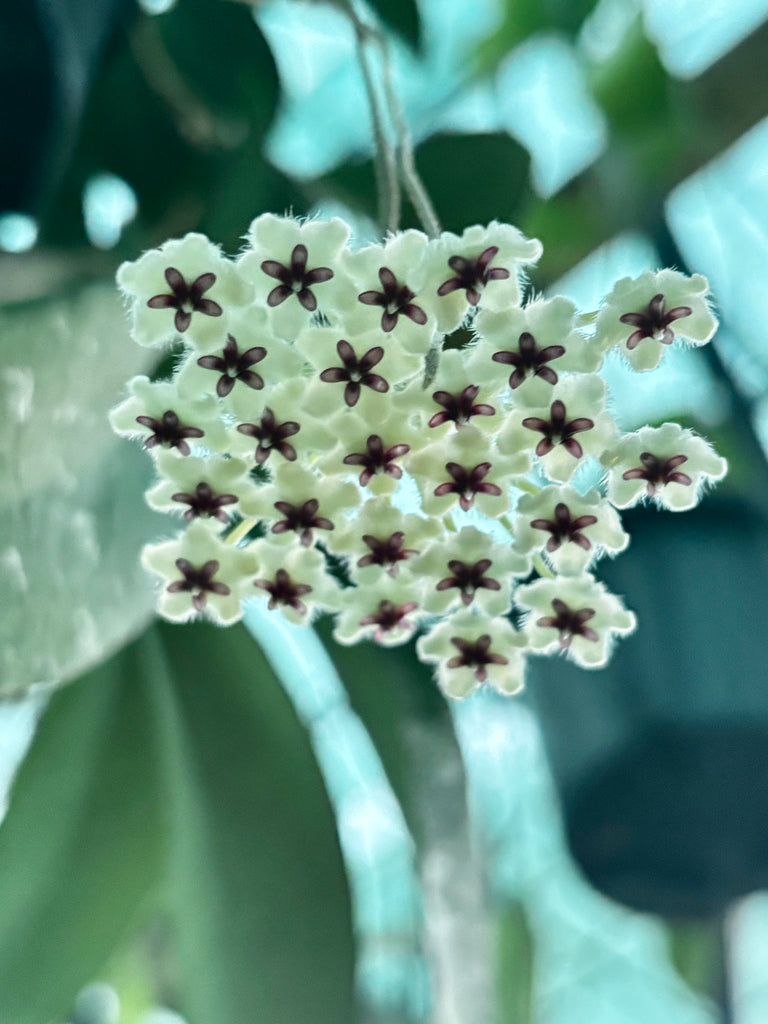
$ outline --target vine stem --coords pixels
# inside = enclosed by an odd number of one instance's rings
[[[401,197],[397,169],[396,153],[387,139],[381,109],[366,50],[367,30],[349,3],[344,9],[351,19],[355,32],[357,54],[369,104],[375,147],[374,160],[379,206],[379,222],[387,232],[396,232],[399,227],[401,211]]]
[[[413,708],[403,722],[404,745],[414,768],[414,808],[417,819],[422,887],[424,896],[425,944],[429,960],[433,991],[430,1024],[463,1024],[492,1021],[492,934],[486,903],[481,859],[473,838],[468,810],[465,768],[449,709],[435,719]]]
[[[386,208],[387,212],[381,219],[389,231],[398,230],[400,213],[400,193],[398,173],[425,232],[432,238],[438,237],[441,229],[433,204],[416,168],[412,141],[403,110],[394,83],[390,41],[377,25],[361,19],[353,0],[335,0],[335,6],[348,17],[355,31],[358,57],[370,106],[376,152],[375,160],[380,209]],[[397,141],[397,146],[393,147],[386,133],[380,104],[367,56],[366,45],[370,40],[375,44],[380,54],[383,87],[389,119]]]
[[[400,159],[400,170],[403,182],[416,212],[427,234],[432,238],[437,238],[441,232],[441,227],[429,195],[416,168],[412,142],[400,99],[394,86],[390,43],[387,37],[379,29],[373,29],[374,35],[381,52],[384,88],[388,106],[398,141],[398,148]]]

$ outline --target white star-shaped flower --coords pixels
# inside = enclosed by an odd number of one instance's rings
[[[436,681],[446,695],[453,698],[464,698],[484,683],[488,683],[502,694],[511,695],[520,691],[524,684],[524,653],[526,641],[524,635],[514,630],[508,619],[499,617],[493,618],[473,614],[469,611],[460,611],[439,623],[417,641],[417,651],[421,660],[436,665]]]
[[[162,345],[180,336],[194,346],[210,344],[212,340],[226,340],[228,318],[235,310],[248,304],[252,297],[252,290],[239,273],[234,263],[223,256],[218,248],[203,234],[189,233],[184,238],[168,241],[158,249],[148,251],[137,261],[123,263],[117,271],[117,282],[131,305],[133,338],[143,346]]]
[[[159,594],[158,611],[163,617],[178,623],[202,615],[221,625],[231,625],[242,616],[241,603],[246,594],[257,564],[253,553],[223,542],[200,521],[194,521],[176,539],[146,546],[142,553],[142,563],[146,569],[161,577],[164,584]]]
[[[596,322],[595,343],[605,349],[616,345],[635,370],[651,370],[659,364],[665,349],[677,337],[697,346],[709,341],[718,326],[706,299],[709,288],[708,280],[699,273],[690,277],[672,269],[664,269],[657,272],[648,271],[637,278],[622,278],[606,298]]]
[[[629,635],[636,627],[636,616],[624,607],[619,598],[611,593],[589,573],[578,576],[562,576],[551,579],[543,578],[517,588],[515,595],[515,604],[528,612],[523,626],[531,649],[540,654],[562,652],[582,667],[599,668],[608,662],[614,636]]]
[[[684,511],[697,505],[706,484],[723,478],[727,471],[727,464],[702,437],[676,423],[666,423],[657,428],[646,427],[623,437],[615,447],[605,453],[602,462],[609,468],[608,485],[608,498],[618,508],[626,508],[648,498],[661,507],[674,511]]]

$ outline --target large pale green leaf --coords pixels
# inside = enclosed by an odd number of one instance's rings
[[[243,631],[201,626],[155,627],[100,668],[54,696],[14,788],[9,813],[0,830],[0,1020],[23,1024],[65,1018],[78,987],[97,976],[110,978],[110,961],[121,963],[120,950],[158,932],[150,915],[160,910],[165,953],[149,985],[191,1022],[344,1024],[353,1020],[352,941],[348,896],[330,807],[302,725],[257,648]]]
[[[129,443],[114,436],[107,420],[108,409],[120,399],[126,377],[148,367],[157,358],[130,341],[121,302],[112,283],[91,285],[67,298],[0,309],[0,409],[0,569],[4,598],[0,605],[0,697],[17,693],[36,683],[59,683],[83,672],[121,645],[147,623],[152,607],[151,589],[137,562],[141,544],[167,527],[162,517],[150,512],[141,497],[152,475],[150,459]]]

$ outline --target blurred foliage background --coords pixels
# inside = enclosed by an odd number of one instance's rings
[[[314,0],[36,0],[0,10],[0,303],[0,695],[0,779],[6,812],[0,831],[0,1020],[5,1024],[416,1024],[648,1024],[762,1024],[768,1017],[768,809],[767,569],[768,317],[768,2],[745,0],[371,0],[369,14],[380,21],[420,172],[446,229],[502,218],[545,243],[533,287],[567,294],[591,310],[619,276],[667,264],[709,275],[723,326],[708,349],[671,352],[660,372],[636,378],[616,359],[605,368],[623,428],[674,418],[703,432],[730,461],[730,476],[697,511],[680,518],[644,508],[627,516],[633,545],[600,575],[637,610],[641,626],[604,671],[587,674],[557,660],[536,663],[524,698],[506,701],[485,692],[448,709],[411,650],[336,649],[323,622],[315,634],[261,630],[262,652],[244,630],[153,623],[151,589],[137,562],[142,544],[169,529],[143,502],[150,460],[111,434],[105,418],[129,375],[159,369],[129,338],[112,279],[118,263],[187,230],[202,230],[235,254],[250,220],[263,211],[346,216],[360,242],[379,236],[373,137],[353,28],[342,7]],[[406,203],[402,226],[420,226]]]

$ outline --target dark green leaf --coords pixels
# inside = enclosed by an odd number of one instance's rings
[[[3,174],[0,183],[0,211],[23,210],[37,214],[45,209],[67,165],[80,128],[80,120],[104,50],[116,30],[134,12],[130,0],[106,0],[95,5],[88,0],[32,0],[23,4],[4,4],[0,13],[0,92],[16,101],[4,104],[4,114],[0,127],[0,149],[3,153]]]
[[[9,811],[0,832],[0,1019],[25,1024],[64,1018],[78,989],[101,971],[112,950],[141,919],[143,902],[161,880],[167,838],[160,798],[158,749],[154,725],[148,712],[153,679],[151,651],[144,642],[128,647],[124,653],[53,697],[14,786]]]
[[[0,1019],[26,1024],[64,1018],[80,985],[109,970],[108,963],[127,943],[135,948],[137,928],[155,942],[159,931],[147,915],[159,905],[165,954],[151,981],[162,988],[163,1000],[193,1021],[340,1024],[353,1021],[353,956],[348,897],[332,815],[307,738],[279,684],[245,631],[201,626],[156,626],[101,668],[54,697],[15,786],[8,816],[0,831]]]
[[[527,152],[507,134],[500,133],[433,136],[418,147],[416,154],[417,165],[444,228],[460,234],[466,226],[495,219],[512,223],[518,222],[520,203],[527,191],[529,160]]]
[[[623,595],[639,617],[638,632],[618,645],[610,665],[601,672],[586,672],[552,659],[537,659],[528,689],[539,708],[555,773],[562,790],[565,819],[573,852],[591,881],[608,894],[635,907],[667,915],[706,917],[719,912],[738,896],[768,884],[768,844],[765,827],[768,810],[768,696],[765,685],[765,624],[768,614],[765,584],[768,568],[765,517],[746,504],[712,496],[685,516],[645,509],[625,514],[624,520],[633,540],[627,552],[599,572],[613,592]]]
[[[444,229],[461,233],[466,226],[476,223],[487,223],[494,219],[515,223],[519,220],[520,206],[528,191],[528,153],[508,135],[503,133],[463,135],[435,135],[419,145],[416,152],[416,164]],[[355,165],[347,165],[322,179],[322,192],[332,194],[375,220],[377,203],[373,166],[369,161]],[[404,194],[403,227],[423,227]]]
[[[393,30],[403,39],[413,47],[417,49],[421,41],[420,36],[421,29],[418,8],[415,0],[371,0],[371,4],[387,27]]]
[[[59,200],[60,214],[53,237],[64,243],[82,235],[80,220],[80,194],[87,175],[106,169],[124,178],[137,193],[140,212],[136,224],[126,231],[121,251],[133,259],[138,251],[195,228],[204,230],[231,251],[237,250],[250,218],[262,209],[281,209],[295,201],[281,175],[268,165],[261,154],[278,95],[277,73],[270,51],[247,6],[215,0],[189,0],[161,17],[141,16],[112,53],[89,103],[78,148]]]
[[[353,953],[348,896],[330,808],[305,733],[285,695],[258,649],[242,629],[160,626],[159,632],[173,686],[158,686],[156,712],[165,753],[165,776],[173,833],[170,866],[170,896],[178,945],[181,1011],[192,1021],[238,1024],[245,1022],[344,1024],[353,1020],[352,991]]]
[[[491,70],[516,46],[533,33],[548,31],[575,35],[586,17],[595,5],[596,0],[504,0],[502,21],[492,35],[482,42],[478,51],[478,64],[483,71]]]

